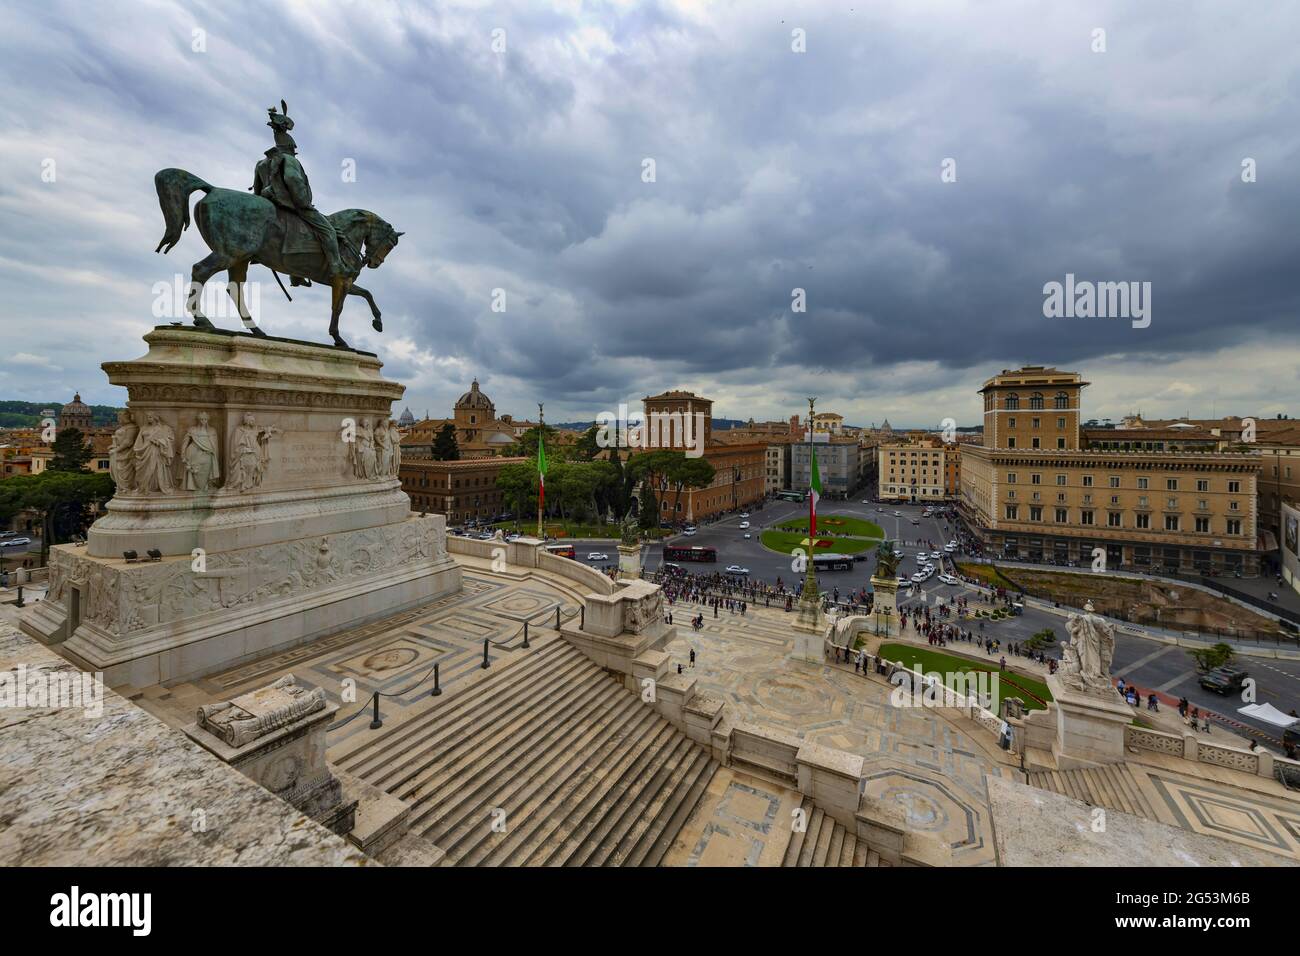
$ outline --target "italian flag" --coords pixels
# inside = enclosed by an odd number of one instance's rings
[[[539,524],[542,518],[544,507],[544,483],[547,466],[542,433],[539,428],[539,442],[537,464],[539,476],[539,501],[538,509]]]
[[[810,547],[815,547],[816,521],[816,509],[822,488],[816,454],[813,447],[811,454],[810,510]]]

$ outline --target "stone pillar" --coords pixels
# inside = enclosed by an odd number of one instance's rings
[[[1108,696],[1082,692],[1065,685],[1059,675],[1049,675],[1046,681],[1052,693],[1057,714],[1057,736],[1052,748],[1059,769],[1065,770],[1124,761],[1124,730],[1133,718],[1133,711],[1113,688]]]
[[[896,580],[879,578],[873,575],[871,581],[873,592],[873,602],[872,615],[876,620],[882,637],[891,637],[891,628],[898,628],[897,596],[898,586]]]

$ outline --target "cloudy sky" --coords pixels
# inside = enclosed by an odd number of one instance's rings
[[[548,420],[587,419],[662,388],[687,387],[714,398],[721,417],[787,418],[811,395],[855,424],[977,423],[979,382],[1000,369],[1032,362],[1080,370],[1091,380],[1084,413],[1095,417],[1300,413],[1300,7],[1293,4],[968,2],[689,2],[147,2],[100,4],[17,1],[0,13],[0,398],[124,403],[98,363],[140,355],[165,284],[208,253],[194,228],[167,257],[153,253],[164,228],[151,178],[157,169],[179,165],[212,184],[244,189],[270,137],[265,108],[285,98],[319,209],[369,208],[407,233],[382,268],[364,276],[385,314],[385,333],[372,332],[364,302],[348,302],[342,332],[354,346],[379,352],[416,413],[444,414],[475,375],[503,413],[532,417],[545,400]],[[1043,285],[1069,275],[1094,282],[1151,282],[1151,325],[1138,329],[1126,318],[1045,318]],[[329,297],[313,288],[286,302],[266,270],[256,266],[258,322],[272,334],[324,341]],[[807,311],[792,310],[792,290],[805,289]],[[505,290],[505,312],[493,311],[493,289]]]

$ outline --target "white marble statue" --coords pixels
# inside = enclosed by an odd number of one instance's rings
[[[376,472],[375,477],[383,478],[389,476],[392,464],[389,434],[386,423],[384,419],[377,419],[373,434],[374,440],[376,464]]]
[[[358,420],[356,426],[355,437],[351,447],[352,464],[355,477],[365,479],[374,479],[377,475],[377,468],[374,432],[368,419],[363,418]]]
[[[1072,639],[1063,648],[1062,663],[1059,674],[1062,681],[1067,687],[1093,694],[1106,695],[1113,693],[1110,672],[1116,643],[1112,627],[1105,619],[1094,613],[1094,606],[1089,602],[1085,604],[1084,614],[1071,614],[1067,620],[1066,628]]]
[[[401,434],[396,420],[390,418],[388,424],[389,441],[391,454],[391,462],[390,469],[387,474],[392,477],[400,477],[401,455]]]
[[[157,413],[149,412],[145,426],[140,428],[132,449],[132,457],[135,475],[136,491],[145,494],[169,494],[173,493],[172,480],[172,467],[175,456],[175,442],[173,429],[162,421]]]
[[[280,432],[275,426],[257,427],[253,413],[245,413],[243,423],[236,429],[230,452],[230,464],[227,487],[241,493],[256,489],[263,479],[269,460],[268,441]]]
[[[190,427],[182,441],[180,451],[184,472],[183,485],[186,490],[201,493],[210,491],[220,478],[217,432],[210,426],[207,412],[199,411],[196,424]]]
[[[119,426],[113,433],[110,451],[110,474],[115,484],[117,494],[131,494],[135,489],[135,471],[133,453],[133,447],[139,431],[130,410],[124,410],[119,413]]]

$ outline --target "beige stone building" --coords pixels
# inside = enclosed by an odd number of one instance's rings
[[[454,461],[403,460],[399,472],[403,490],[410,497],[412,510],[445,515],[449,524],[459,524],[471,519],[490,520],[507,509],[503,494],[497,486],[497,477],[504,466],[530,460],[517,457],[492,456]]]
[[[402,441],[403,455],[413,458],[429,458],[438,433],[449,423],[454,427],[461,458],[477,458],[504,455],[530,429],[537,429],[537,422],[515,419],[510,415],[497,415],[494,403],[480,388],[478,381],[474,380],[469,391],[461,395],[453,407],[453,418],[428,418],[411,424],[406,428]]]
[[[877,472],[876,485],[879,499],[887,500],[935,503],[953,499],[960,472],[960,450],[954,445],[947,445],[938,438],[926,437],[899,443],[881,444],[877,449]]]
[[[1197,429],[1080,429],[1080,398],[1086,383],[1079,374],[1037,365],[993,375],[980,391],[984,399],[984,446],[967,445],[962,452],[959,507],[963,522],[989,554],[1092,565],[1094,548],[1104,548],[1108,568],[1257,572],[1259,568],[1257,494],[1260,455],[1254,451],[1220,451],[1214,436]]]

